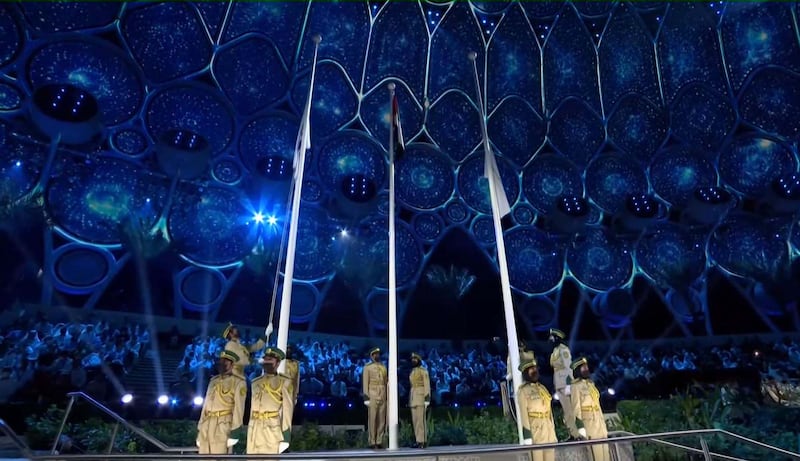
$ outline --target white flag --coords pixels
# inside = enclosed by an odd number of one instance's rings
[[[485,166],[484,175],[488,180],[490,190],[497,198],[499,214],[501,218],[507,216],[511,211],[509,201],[504,189],[502,181],[494,155],[489,145],[488,141],[484,140],[485,154]]]

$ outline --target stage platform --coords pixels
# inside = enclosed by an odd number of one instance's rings
[[[800,454],[766,444],[720,429],[706,429],[639,435],[623,432],[610,432],[608,439],[531,446],[515,445],[482,445],[436,446],[423,449],[401,448],[393,450],[381,449],[362,449],[316,452],[291,452],[279,455],[198,455],[196,447],[170,447],[140,428],[132,425],[122,417],[85,394],[76,392],[72,394],[59,431],[54,440],[53,452],[37,452],[30,450],[23,438],[19,436],[0,418],[0,460],[63,461],[87,461],[226,460],[246,460],[253,461],[273,459],[290,460],[354,460],[362,461],[385,460],[442,461],[533,461],[540,450],[554,450],[555,461],[592,461],[591,448],[595,445],[606,445],[613,461],[634,461],[638,449],[646,445],[656,445],[663,451],[682,455],[689,459],[747,461],[725,453],[715,453],[709,449],[708,440],[722,438],[734,443],[747,445],[751,452],[759,452],[759,459],[800,461]],[[86,400],[130,432],[148,442],[159,451],[155,453],[110,453],[117,431],[113,433],[109,441],[109,452],[102,454],[58,454],[58,443],[68,420],[72,406],[78,398]],[[326,429],[337,432],[333,426]]]

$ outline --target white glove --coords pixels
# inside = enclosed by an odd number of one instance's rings
[[[588,440],[588,437],[587,432],[585,428],[579,428],[578,431],[579,435],[583,438]]]
[[[571,395],[571,387],[570,385],[566,385],[566,387],[564,389],[564,395],[568,396]]]
[[[280,442],[279,445],[279,453],[283,453],[285,451],[289,448],[290,444],[286,442]]]
[[[200,442],[198,438],[196,441],[196,445],[199,449],[200,446]]]
[[[528,438],[523,440],[523,445],[532,445],[532,439]]]
[[[425,408],[429,407],[430,403],[431,402],[428,401],[424,402],[424,404]]]
[[[512,375],[510,373],[505,376],[505,380],[508,381],[512,380]]]
[[[270,337],[273,332],[273,327],[271,323],[266,327],[265,331],[265,335],[267,338]]]
[[[227,441],[227,447],[230,448],[237,444],[239,440],[240,439],[232,439],[228,438]]]
[[[363,402],[365,406],[369,406],[370,402],[369,400],[364,400],[364,402]]]

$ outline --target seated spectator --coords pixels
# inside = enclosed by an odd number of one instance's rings
[[[336,398],[342,398],[342,399],[346,397],[348,392],[346,383],[345,383],[341,374],[338,374],[335,379],[331,385],[331,395]]]
[[[70,387],[75,391],[83,389],[87,382],[87,375],[86,371],[79,360],[72,360],[72,367],[70,373]]]

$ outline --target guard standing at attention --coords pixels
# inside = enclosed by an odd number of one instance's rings
[[[388,375],[386,367],[380,361],[381,349],[376,347],[369,351],[372,362],[364,366],[362,374],[362,392],[364,400],[364,404],[368,407],[368,429],[369,447],[377,449],[382,447],[383,439],[387,423],[386,419],[387,415],[387,393]]]
[[[230,450],[244,435],[242,427],[245,402],[247,395],[247,383],[242,377],[233,373],[233,367],[240,357],[228,350],[222,350],[217,365],[219,374],[210,379],[198,424],[198,435],[196,441],[200,454],[228,454]]]
[[[431,394],[429,374],[427,370],[421,366],[422,362],[421,355],[412,352],[411,357],[412,370],[409,376],[410,385],[409,400],[409,406],[411,410],[412,421],[416,443],[412,446],[415,448],[424,448],[427,442],[426,425],[426,410],[430,403],[430,398]]]
[[[520,365],[519,369],[522,373],[525,383],[521,385],[516,394],[518,399],[520,415],[522,421],[524,444],[541,444],[556,443],[557,441],[551,408],[552,397],[547,388],[539,382],[539,372],[536,360],[532,360]],[[534,450],[532,454],[532,461],[554,461],[555,455],[553,448],[544,450]]]
[[[267,347],[261,361],[264,374],[251,382],[251,407],[247,438],[247,454],[274,454],[281,453],[289,447],[291,437],[292,419],[294,407],[294,398],[293,385],[290,378],[277,372],[280,361],[285,358],[285,354],[281,349],[274,347]]]
[[[574,421],[573,408],[570,396],[571,390],[572,373],[570,366],[572,361],[571,354],[569,347],[565,344],[566,336],[561,330],[551,328],[549,331],[549,341],[554,344],[554,348],[550,358],[550,364],[554,371],[554,377],[553,379],[556,395],[563,410],[564,418],[564,422],[567,427],[571,438],[576,439],[579,437],[578,431]]]
[[[575,379],[572,384],[572,398],[573,412],[580,437],[587,440],[605,439],[609,437],[605,420],[600,404],[600,393],[591,378],[587,359],[582,357],[572,363],[571,367]],[[595,461],[611,461],[608,445],[604,444],[597,444],[590,447]]]

